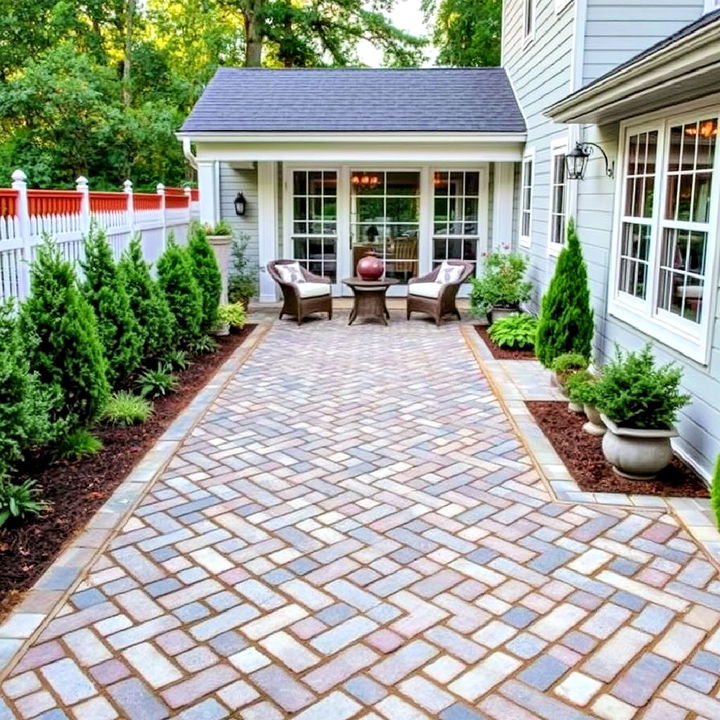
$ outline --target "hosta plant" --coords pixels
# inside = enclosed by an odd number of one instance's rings
[[[491,338],[500,348],[517,349],[533,348],[537,327],[537,319],[531,315],[523,313],[509,316],[496,321],[487,331]]]
[[[134,394],[128,391],[121,391],[114,394],[107,403],[99,418],[107,424],[122,427],[127,427],[145,422],[149,419],[153,411],[152,404],[145,398]]]
[[[137,382],[140,392],[143,397],[150,398],[165,396],[175,391],[178,384],[178,379],[172,372],[171,366],[165,363],[159,363],[156,369],[148,369],[140,376]]]
[[[232,328],[242,328],[246,323],[246,314],[244,306],[239,302],[220,306],[219,311],[219,316],[220,322],[228,325]]]
[[[22,520],[28,517],[38,515],[49,507],[46,502],[38,498],[38,491],[34,486],[34,480],[26,480],[20,484],[12,483],[6,479],[0,478],[0,528],[10,519]]]
[[[190,367],[191,363],[187,352],[182,350],[176,350],[166,354],[164,358],[165,363],[169,364],[173,370],[185,370]]]

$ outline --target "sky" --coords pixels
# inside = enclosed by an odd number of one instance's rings
[[[391,16],[392,21],[395,26],[417,36],[429,36],[430,28],[426,26],[421,8],[421,0],[396,0]],[[382,63],[382,52],[373,47],[370,42],[362,42],[360,46],[360,57],[363,62],[372,67],[380,67]],[[428,56],[433,52],[431,47],[425,51]]]

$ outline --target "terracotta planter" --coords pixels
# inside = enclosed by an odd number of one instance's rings
[[[584,411],[588,421],[583,426],[583,430],[587,433],[594,436],[603,436],[606,432],[606,428],[602,420],[601,414],[594,406],[585,404],[584,407]]]
[[[646,480],[651,479],[671,462],[673,455],[670,439],[678,435],[676,429],[637,429],[620,427],[602,413],[601,418],[607,429],[602,442],[603,454],[618,475],[630,479]]]
[[[373,250],[368,250],[364,256],[358,262],[356,272],[361,279],[367,281],[376,281],[383,275],[384,269],[384,265]]]

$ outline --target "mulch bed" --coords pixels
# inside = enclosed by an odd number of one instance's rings
[[[220,345],[216,352],[196,358],[188,369],[177,373],[179,384],[176,393],[154,400],[154,414],[146,423],[128,428],[98,428],[92,431],[103,442],[104,448],[96,455],[77,461],[49,460],[47,456],[32,458],[23,469],[21,476],[35,478],[42,498],[51,503],[52,511],[15,527],[9,526],[0,529],[0,617],[19,599],[20,591],[28,589],[60,553],[67,542],[81,531],[89,520],[180,413],[256,326],[247,324],[240,333],[216,338]]]
[[[532,349],[526,350],[512,350],[499,347],[490,337],[487,331],[487,326],[475,325],[476,332],[480,335],[495,359],[506,360],[534,360],[536,357]]]
[[[691,497],[708,497],[707,487],[703,481],[691,468],[676,457],[669,466],[652,481],[638,481],[621,478],[614,473],[610,465],[604,458],[601,447],[602,438],[589,435],[581,429],[586,420],[585,416],[568,410],[567,402],[549,401],[526,401],[527,406],[538,424],[582,490],[589,492],[602,492]]]

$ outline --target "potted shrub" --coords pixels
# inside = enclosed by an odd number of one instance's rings
[[[212,248],[221,276],[221,287],[220,304],[228,303],[228,267],[230,256],[233,237],[233,232],[231,227],[228,222],[224,220],[220,220],[214,225],[206,224],[200,229],[197,224],[191,230],[191,234],[195,234],[199,230],[204,233],[208,242]]]
[[[526,257],[517,253],[494,251],[485,256],[481,277],[469,279],[472,286],[470,298],[471,313],[476,317],[488,316],[490,323],[502,317],[518,313],[522,304],[530,299],[533,284],[523,279],[529,262]]]
[[[671,364],[657,367],[648,343],[640,352],[625,352],[616,347],[615,356],[604,368],[597,386],[597,406],[608,431],[603,438],[603,453],[617,474],[630,479],[651,479],[672,460],[671,438],[677,435],[674,425],[678,411],[690,400],[690,396],[680,392],[681,369]]]
[[[569,376],[566,383],[567,391],[570,401],[582,407],[587,418],[587,422],[583,426],[583,430],[589,434],[596,436],[605,435],[606,429],[600,414],[596,407],[598,391],[598,377],[584,369]]]
[[[247,312],[250,299],[257,294],[258,285],[257,278],[257,267],[250,262],[247,256],[247,248],[249,240],[248,235],[242,235],[234,239],[231,248],[231,266],[228,283],[228,299],[230,303],[241,303]]]
[[[589,363],[586,357],[579,353],[563,353],[555,358],[552,364],[553,375],[552,376],[553,383],[559,388],[563,395],[568,396],[566,383],[571,375],[580,371],[587,370]],[[581,405],[570,400],[568,406],[571,411],[580,413],[584,411]]]
[[[223,325],[227,325],[232,333],[236,333],[246,325],[246,313],[242,303],[229,303],[231,304],[221,305],[218,312],[220,321]]]

